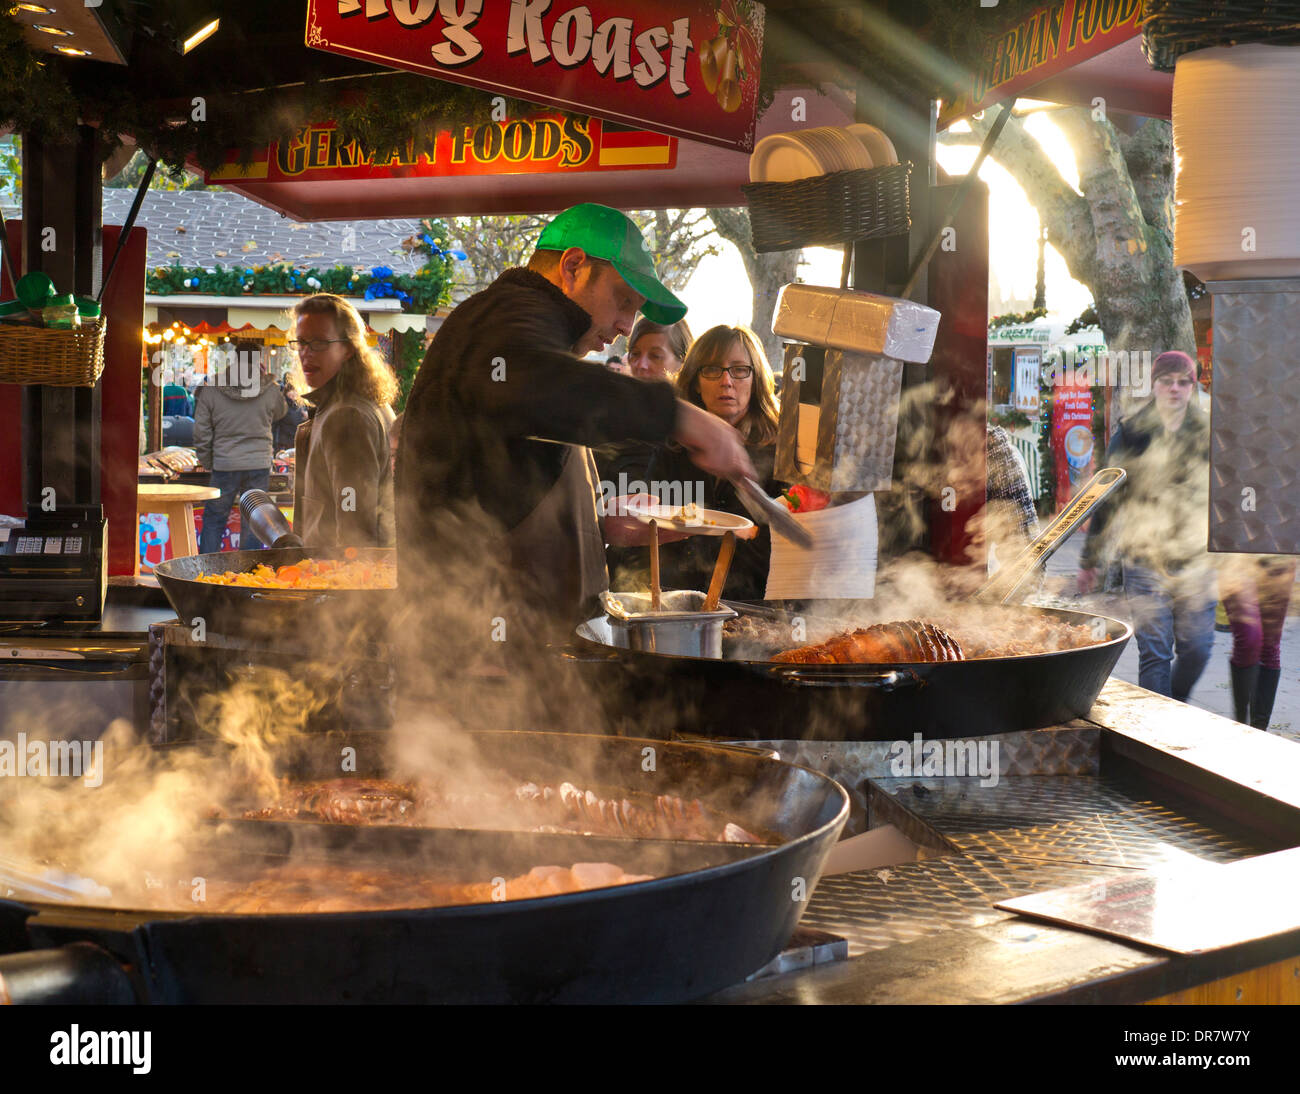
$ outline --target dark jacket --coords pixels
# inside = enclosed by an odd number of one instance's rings
[[[395,543],[393,489],[388,429],[394,418],[391,408],[381,407],[358,396],[341,394],[337,389],[337,377],[303,398],[312,408],[310,419],[299,426],[295,434],[294,530],[307,547],[325,546],[390,547]]]
[[[741,502],[732,483],[707,474],[693,464],[684,450],[674,445],[662,447],[652,459],[647,475],[650,486],[658,486],[661,498],[674,505],[684,500],[685,484],[691,484],[691,500],[703,507],[752,518]],[[665,589],[707,590],[722,541],[720,536],[696,536],[660,546],[661,585]],[[764,598],[771,557],[771,533],[766,525],[759,525],[755,539],[737,541],[734,558],[722,593],[727,599],[756,600]],[[649,583],[647,548],[625,548],[617,553],[617,568],[611,555],[611,587],[616,591],[635,590]],[[776,446],[746,446],[763,489],[774,498],[784,488],[772,479]],[[665,498],[662,484],[671,484],[677,495]]]
[[[292,397],[286,390],[285,394],[287,407],[285,415],[275,425],[273,436],[273,444],[276,451],[287,449],[294,446],[297,427],[309,417],[308,409],[300,398]]]
[[[571,349],[591,326],[591,316],[541,275],[525,269],[506,270],[490,287],[461,303],[438,329],[415,380],[405,410],[397,457],[398,544],[402,560],[436,560],[445,548],[468,549],[465,528],[499,532],[517,528],[557,481],[570,444],[593,446],[629,438],[662,443],[675,426],[676,406],[671,384],[646,383],[576,359]]]
[[[1114,560],[1175,572],[1205,553],[1208,526],[1209,428],[1208,418],[1195,406],[1188,406],[1182,426],[1172,435],[1166,431],[1153,402],[1120,422],[1106,452],[1106,466],[1126,469],[1128,479],[1094,512],[1079,565],[1087,570]]]

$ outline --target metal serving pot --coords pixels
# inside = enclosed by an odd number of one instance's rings
[[[1005,609],[1012,627],[1017,615],[1032,623],[1047,619],[1104,627],[1105,640],[1070,650],[950,662],[859,665],[809,665],[757,660],[672,655],[620,648],[612,642],[602,616],[579,625],[570,646],[557,652],[563,661],[586,677],[594,692],[607,698],[611,719],[632,710],[639,719],[649,712],[673,734],[724,740],[910,740],[917,731],[928,739],[979,736],[1059,724],[1087,714],[1133,632],[1128,623],[1073,611],[1025,607]],[[832,619],[844,608],[840,602],[808,601],[797,606],[800,613]],[[792,614],[795,606],[783,601],[735,606],[775,617]]]
[[[687,590],[663,593],[660,611],[651,611],[649,594],[605,592],[602,596],[612,645],[623,648],[663,654],[718,658],[722,656],[724,622],[737,616],[736,610],[726,607],[709,612],[701,610],[707,594],[700,592]]]

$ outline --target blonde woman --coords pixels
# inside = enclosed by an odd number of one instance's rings
[[[318,294],[301,300],[293,309],[294,337],[289,346],[297,353],[309,391],[304,397],[312,415],[295,431],[295,531],[307,546],[393,546],[395,542],[393,482],[388,431],[395,417],[391,405],[398,392],[397,380],[378,354],[366,344],[364,324],[358,312],[341,297],[331,294]]]
[[[771,496],[782,489],[772,480],[779,413],[773,375],[758,337],[748,327],[717,326],[703,333],[691,346],[675,383],[679,397],[700,407],[734,427],[741,434],[760,483]],[[747,516],[731,482],[702,473],[681,448],[671,445],[655,454],[646,477],[652,482],[669,483],[674,494],[680,493],[682,503],[694,501],[702,507]],[[661,552],[662,579],[665,588],[706,589],[717,554],[718,540],[708,537],[695,537],[665,546]],[[761,525],[755,539],[739,542],[723,595],[740,600],[763,599],[771,551],[770,533]]]

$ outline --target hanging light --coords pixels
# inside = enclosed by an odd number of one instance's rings
[[[55,13],[55,9],[45,5],[24,2],[15,4],[17,10],[40,15],[47,15]]]

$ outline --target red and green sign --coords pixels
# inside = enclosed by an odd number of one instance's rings
[[[208,183],[235,182],[334,181],[344,180],[671,169],[676,166],[678,139],[663,134],[608,126],[599,119],[539,116],[521,120],[496,122],[438,132],[433,153],[417,152],[414,140],[391,154],[379,158],[356,143],[340,141],[334,121],[306,126],[290,140],[271,143],[247,164],[240,164],[238,152],[230,152],[226,165],[204,175]]]
[[[747,152],[753,147],[765,10],[753,0],[602,0],[580,5],[567,0],[342,0],[309,0],[305,39],[308,46],[611,120]]]
[[[954,121],[1050,79],[1140,34],[1144,13],[1144,0],[1053,0],[990,37],[969,91],[950,103],[945,103],[939,124],[943,129]],[[996,18],[997,7],[989,7],[989,18]]]

